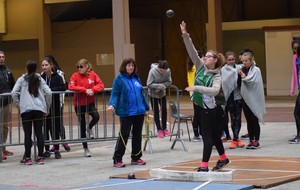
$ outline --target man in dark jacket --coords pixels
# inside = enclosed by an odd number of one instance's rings
[[[8,136],[9,125],[11,116],[11,97],[10,95],[6,95],[3,93],[10,93],[13,88],[15,81],[12,73],[6,65],[5,62],[5,53],[2,51],[0,51],[0,129],[2,130],[0,133],[0,142],[5,144]],[[8,158],[5,156],[9,156],[13,155],[13,152],[8,151],[5,146],[3,147],[2,158],[4,160]]]

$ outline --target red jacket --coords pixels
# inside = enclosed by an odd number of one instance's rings
[[[73,99],[73,105],[75,106],[85,106],[87,103],[87,97],[89,98],[88,104],[93,104],[95,101],[94,96],[87,96],[86,92],[87,89],[91,89],[95,94],[103,90],[104,89],[104,85],[100,78],[99,77],[94,71],[90,71],[89,76],[81,74],[78,72],[73,73],[73,74],[70,79],[69,86],[68,84],[68,89],[74,91],[78,92],[80,93],[75,93]],[[79,94],[79,100],[78,99],[77,99]],[[79,101],[79,105],[78,104],[77,100],[78,101]]]

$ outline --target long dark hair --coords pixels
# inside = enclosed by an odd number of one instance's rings
[[[55,70],[61,70],[62,71],[62,69],[60,67],[60,66],[57,61],[53,55],[46,55],[44,59],[47,58],[49,59],[46,61],[53,63],[54,67],[55,65]]]
[[[40,79],[38,75],[35,74],[37,67],[37,62],[33,60],[29,60],[26,62],[27,74],[25,77],[25,79],[28,83],[28,90],[30,94],[36,98],[37,96],[38,98],[38,91],[40,83]]]

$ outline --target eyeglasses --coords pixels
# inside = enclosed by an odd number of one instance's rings
[[[207,55],[203,57],[207,59],[208,58],[215,58],[215,56],[211,55]]]
[[[81,65],[76,67],[78,68],[76,69],[82,69],[84,67]]]

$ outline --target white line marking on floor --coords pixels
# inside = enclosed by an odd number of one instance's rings
[[[85,187],[81,188],[71,189],[72,190],[85,190],[92,189],[101,188],[115,186],[130,184],[139,183],[150,181],[152,181],[156,179],[157,178],[151,178],[153,179],[143,180],[135,180],[128,182],[118,183],[105,185],[95,186]]]
[[[204,187],[210,183],[212,182],[210,181],[208,181],[204,183],[193,189],[194,190],[198,190],[202,188],[203,187]]]
[[[275,179],[288,178],[293,177],[300,176],[300,174],[295,174],[291,175],[282,176],[274,177],[269,177],[259,178],[245,179],[237,179],[233,181],[251,181],[256,180],[254,181],[261,180],[259,181],[264,180],[270,180]]]

